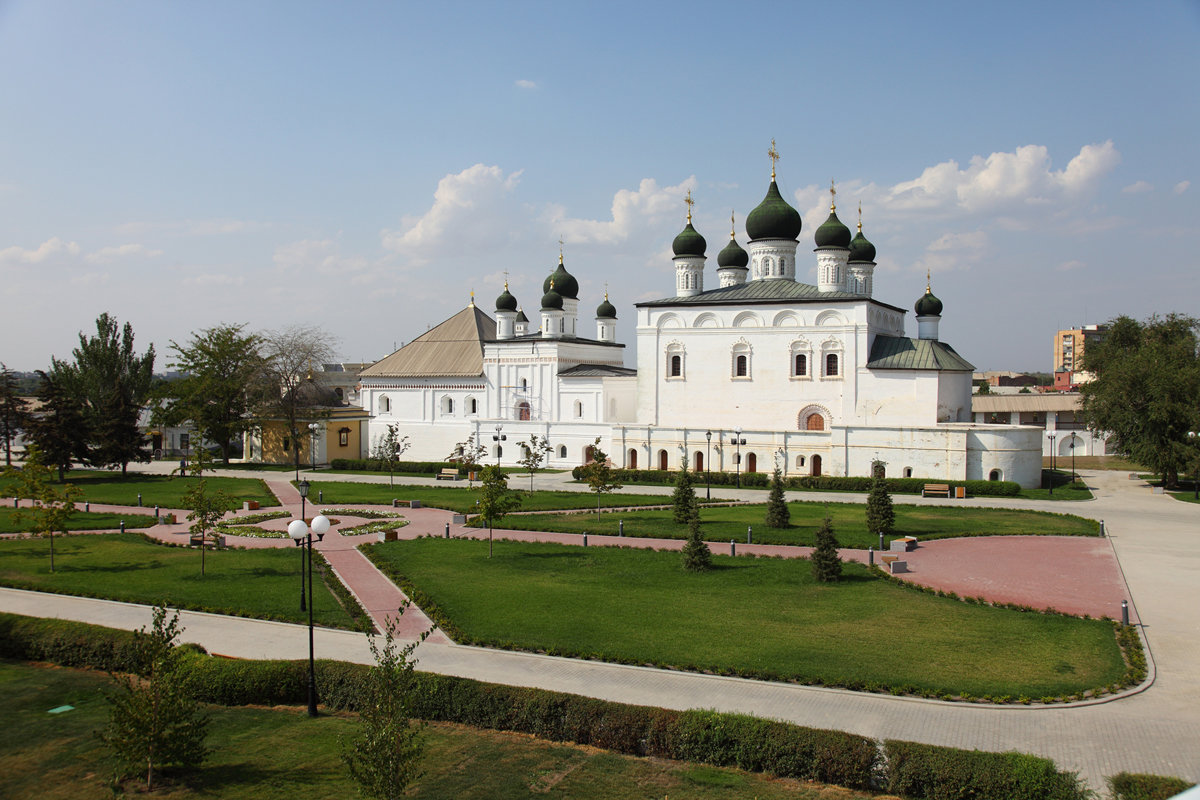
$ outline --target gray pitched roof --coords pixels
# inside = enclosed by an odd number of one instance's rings
[[[494,339],[496,334],[496,322],[475,305],[471,305],[359,373],[361,377],[411,377],[424,376],[447,377],[470,377],[483,375],[483,341]]]
[[[844,301],[868,301],[904,313],[908,313],[903,309],[857,294],[846,292],[821,292],[816,286],[789,280],[758,280],[710,290],[692,296],[663,298],[658,300],[635,303],[637,307],[763,303],[820,303]]]
[[[575,376],[584,377],[625,377],[636,376],[638,370],[629,368],[606,365],[581,364],[558,371],[559,377],[571,377]]]
[[[888,369],[962,371],[972,372],[975,368],[959,355],[947,344],[935,340],[877,335],[874,340],[866,367],[873,369]]]

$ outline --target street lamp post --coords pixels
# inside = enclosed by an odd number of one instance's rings
[[[307,568],[308,590],[310,598],[308,609],[309,673],[308,676],[308,716],[313,717],[318,716],[315,677],[313,603],[312,592],[312,534],[316,532],[319,542],[330,527],[330,520],[322,514],[314,518],[311,529],[304,519],[293,520],[288,527],[288,534],[297,544],[308,551]],[[302,583],[305,578],[302,571]]]
[[[711,449],[712,431],[708,430],[705,435],[707,444],[706,449],[705,468],[706,466],[706,499],[711,499],[711,480],[710,469]]]
[[[742,430],[739,426],[735,431],[735,436],[731,439],[730,444],[736,445],[735,464],[735,481],[736,487],[740,489],[740,447],[746,444],[746,440],[741,436]]]
[[[1076,483],[1075,458],[1075,450],[1078,437],[1075,431],[1071,431],[1070,435],[1071,439],[1070,447],[1071,453],[1072,480],[1072,484]]]
[[[502,434],[503,427],[500,423],[495,426],[495,433],[492,438],[495,443],[496,449],[497,466],[500,466],[501,450],[501,442],[506,441],[506,435]]]
[[[310,461],[311,469],[315,472],[315,454],[317,442],[317,438],[320,427],[319,423],[313,423],[309,424],[310,435]]]
[[[301,547],[301,582],[300,611],[306,611],[306,596],[304,575],[306,562],[306,556],[305,551],[300,540],[293,536],[296,544]],[[307,525],[306,510],[306,498],[310,489],[310,484],[307,480],[299,481],[298,488],[302,502],[302,511],[300,520]],[[292,528],[289,524],[289,534]]]
[[[1047,434],[1051,447],[1051,473],[1049,477],[1049,494],[1052,498],[1054,485],[1056,464],[1056,456],[1055,445],[1056,433],[1053,431]]]

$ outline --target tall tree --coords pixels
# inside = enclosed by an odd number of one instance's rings
[[[787,528],[790,524],[790,511],[787,504],[784,493],[781,469],[777,465],[773,472],[771,486],[767,504],[765,523],[768,527],[777,528]]]
[[[18,498],[29,499],[32,503],[30,509],[19,509],[14,513],[17,521],[22,522],[28,517],[36,535],[47,537],[49,541],[49,562],[51,574],[55,571],[54,535],[56,531],[66,532],[67,523],[76,510],[75,502],[83,492],[69,483],[57,489],[53,484],[50,469],[43,463],[40,451],[36,444],[30,444],[22,469],[9,467],[6,471],[15,481],[14,495]]]
[[[498,465],[490,465],[483,468],[481,476],[481,490],[478,508],[479,517],[489,528],[489,559],[492,555],[493,550],[492,537],[492,528],[495,522],[509,512],[518,509],[523,499],[520,492],[510,489],[507,484],[507,476]]]
[[[834,535],[830,518],[827,514],[816,534],[816,545],[811,556],[811,561],[814,578],[821,582],[834,582],[839,581],[842,573],[842,563],[838,549],[839,545]]]
[[[41,405],[29,422],[28,431],[30,440],[40,449],[42,463],[57,470],[59,483],[65,479],[65,474],[75,461],[86,459],[89,424],[82,407],[66,385],[62,376],[39,371],[42,380],[38,395]]]
[[[333,360],[335,356],[335,339],[318,326],[294,325],[262,334],[262,355],[257,382],[258,410],[260,417],[282,420],[292,444],[294,463],[298,475],[301,452],[300,442],[310,437],[307,425],[327,416],[328,406],[323,403],[312,369]]]
[[[874,534],[881,534],[886,537],[893,533],[895,521],[895,516],[892,499],[888,491],[886,480],[879,470],[873,470],[873,475],[871,487],[866,506],[866,520],[868,532]]]
[[[1180,469],[1193,458],[1187,432],[1200,430],[1200,407],[1196,404],[1200,393],[1200,355],[1198,351],[1198,319],[1175,314],[1163,317],[1153,316],[1144,323],[1122,315],[1111,322],[1104,338],[1088,343],[1084,356],[1083,369],[1094,374],[1094,380],[1081,384],[1083,420],[1094,433],[1108,432],[1107,447],[1162,475],[1167,488],[1177,488]]]
[[[191,341],[183,345],[171,340],[173,355],[169,365],[185,374],[184,378],[165,385],[166,401],[161,418],[171,425],[191,424],[205,440],[215,443],[220,447],[223,463],[229,464],[233,441],[245,433],[251,425],[251,386],[262,370],[262,337],[255,333],[246,333],[244,324],[221,324],[192,335]]]
[[[3,438],[5,454],[5,465],[11,467],[12,463],[11,450],[12,442],[19,432],[25,430],[29,420],[29,410],[28,401],[19,394],[19,384],[14,372],[0,362],[0,434]]]
[[[606,453],[600,448],[601,438],[597,436],[592,447],[592,461],[581,469],[583,479],[597,495],[597,508],[598,522],[601,517],[601,502],[603,494],[611,492],[622,487],[621,483],[616,480],[612,466]]]
[[[530,492],[534,489],[534,474],[545,462],[552,449],[548,436],[541,437],[534,433],[528,440],[518,443],[523,450],[523,455],[517,462],[529,470],[530,485]]]
[[[130,461],[150,461],[150,451],[144,446],[145,438],[138,428],[138,418],[149,397],[152,388],[155,353],[153,344],[141,356],[134,351],[134,334],[130,322],[121,327],[116,319],[103,312],[96,320],[96,336],[79,335],[79,346],[73,352],[74,362],[66,362],[52,358],[52,372],[82,406],[88,422],[88,462],[96,466],[120,465],[123,475]]]

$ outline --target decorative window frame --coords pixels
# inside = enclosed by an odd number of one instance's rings
[[[391,414],[391,398],[386,394],[382,394],[377,401],[377,406],[380,414]]]
[[[665,351],[664,376],[666,381],[686,381],[687,369],[686,349],[682,342],[677,340],[673,340],[667,344]],[[675,356],[679,356],[680,370],[679,375],[672,375],[672,362]]]
[[[339,446],[344,447],[349,446],[349,434],[352,430],[346,426],[338,429],[339,442]]]
[[[463,409],[466,415],[474,416],[478,415],[478,409],[479,403],[478,398],[470,394],[464,401]]]
[[[753,348],[746,339],[742,338],[733,344],[730,350],[730,379],[734,381],[753,381]],[[746,360],[746,375],[737,375],[737,368],[738,358],[744,356]]]
[[[832,415],[827,407],[817,404],[810,404],[801,409],[798,413],[796,418],[797,430],[803,433],[812,433],[827,434],[831,431]],[[810,430],[807,425],[809,417],[815,414],[819,416],[823,419],[823,428],[819,431]]]
[[[444,417],[449,416],[454,416],[454,398],[449,395],[443,395],[439,401],[439,414]]]
[[[839,381],[843,380],[846,370],[843,344],[838,339],[830,338],[822,342],[819,367],[822,381]],[[836,375],[828,375],[828,358],[831,354],[837,357],[838,370]]]
[[[797,381],[812,381],[814,369],[813,350],[811,344],[805,339],[801,338],[792,342],[789,347],[788,358],[790,380]],[[797,374],[795,367],[796,358],[799,354],[805,356],[806,364],[806,371],[804,375]]]

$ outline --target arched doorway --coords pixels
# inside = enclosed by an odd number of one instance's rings
[[[697,473],[704,471],[704,464],[703,453],[699,451],[694,452],[693,467],[693,471]]]
[[[757,459],[755,453],[752,452],[747,454],[746,467],[746,472],[751,473],[757,472]]]
[[[526,401],[521,401],[516,404],[517,420],[527,421],[531,419],[531,411],[529,403]]]
[[[806,429],[810,431],[822,431],[825,429],[824,422],[824,418],[818,413],[813,413],[806,419]]]
[[[637,469],[637,449],[631,448],[628,452],[627,464],[629,469]]]
[[[669,469],[669,460],[667,451],[664,449],[659,451],[658,460],[658,469],[665,471]]]
[[[584,454],[584,463],[587,464],[592,463],[595,459],[595,448],[592,444],[585,447]]]
[[[811,459],[811,475],[815,477],[822,475],[822,459],[820,455],[814,455]]]
[[[1002,480],[1002,471],[999,469],[994,469],[990,471],[988,481],[998,481]]]

